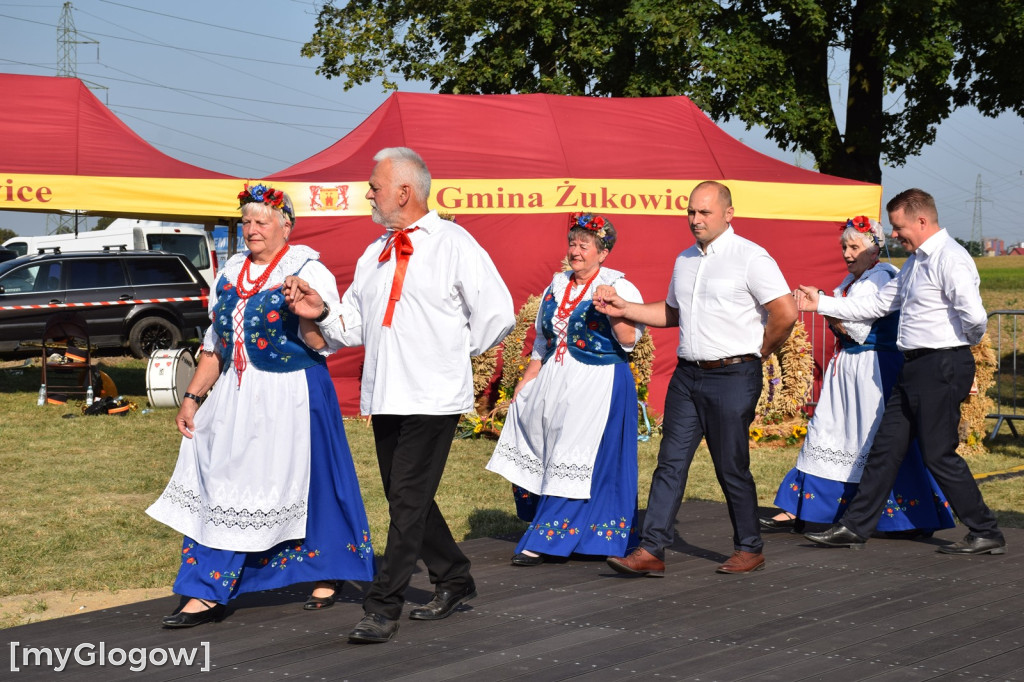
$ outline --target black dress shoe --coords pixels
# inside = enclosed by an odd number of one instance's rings
[[[367,613],[347,636],[351,642],[362,643],[383,643],[389,641],[399,628],[399,622],[374,613]]]
[[[867,540],[859,536],[841,524],[834,524],[832,527],[824,531],[816,533],[805,533],[804,537],[818,544],[833,547],[848,547],[852,549],[859,549],[863,547]]]
[[[328,608],[334,604],[341,589],[342,583],[338,582],[330,581],[335,591],[326,597],[318,597],[311,595],[306,601],[303,606],[303,610],[319,610]]]
[[[938,547],[936,551],[940,553],[965,555],[986,553],[995,555],[1004,554],[1006,551],[1004,538],[985,538],[969,533],[964,539],[958,542]]]
[[[780,520],[770,517],[759,517],[759,524],[762,529],[767,530],[772,530],[791,529],[795,527],[797,520],[796,518],[791,518]]]
[[[428,604],[412,609],[409,614],[409,619],[420,620],[439,620],[447,617],[462,603],[477,596],[474,583],[468,585],[460,590],[438,589],[435,593],[433,598]]]
[[[167,628],[188,628],[209,622],[216,622],[220,620],[224,617],[226,610],[226,605],[202,600],[198,600],[208,607],[205,610],[197,612],[191,613],[180,611],[162,618],[162,625]]]
[[[527,567],[541,565],[545,560],[543,555],[531,556],[522,552],[514,554],[511,560],[511,564],[514,566],[523,566]]]

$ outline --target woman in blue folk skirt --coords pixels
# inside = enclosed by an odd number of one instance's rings
[[[573,214],[569,223],[567,260],[570,270],[556,274],[543,297],[536,321],[536,341],[522,380],[517,385],[502,433],[487,468],[512,481],[518,515],[530,524],[515,550],[512,563],[520,567],[542,564],[546,556],[566,557],[573,553],[602,556],[625,556],[636,543],[637,499],[637,393],[627,357],[644,331],[629,321],[610,318],[593,308],[592,293],[600,284],[612,285],[625,300],[643,302],[638,291],[620,272],[601,267],[616,241],[616,230],[606,218],[591,214]]]
[[[375,570],[366,516],[333,385],[323,354],[309,349],[301,339],[299,318],[291,314],[280,287],[287,275],[300,274],[339,306],[334,276],[319,261],[316,251],[287,241],[294,219],[291,202],[284,193],[261,185],[247,186],[239,196],[247,250],[228,261],[209,300],[212,324],[204,338],[195,376],[190,381],[175,422],[183,437],[171,482],[146,513],[182,533],[181,566],[173,590],[187,599],[180,609],[162,620],[164,627],[190,627],[222,618],[228,602],[239,594],[277,588],[301,582],[316,583],[305,609],[330,607],[343,580],[371,581]]]
[[[773,517],[760,519],[763,529],[801,528],[804,522],[833,524],[839,520],[858,487],[861,475],[888,397],[904,361],[896,346],[899,312],[873,321],[855,322],[830,319],[829,323],[838,341],[839,348],[826,369],[821,394],[796,464],[780,484],[774,503],[783,511]],[[907,453],[876,530],[903,535],[929,534],[935,530],[955,526],[949,505],[924,463],[915,442]],[[865,217],[849,219],[841,234],[840,241],[849,273],[834,291],[836,297],[872,296],[898,273],[893,265],[879,262],[879,252],[883,237],[880,224]]]

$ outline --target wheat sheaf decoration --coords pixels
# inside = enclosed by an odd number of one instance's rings
[[[987,332],[978,344],[971,348],[975,363],[975,383],[969,396],[961,405],[961,419],[958,430],[960,445],[957,450],[960,455],[965,456],[977,455],[985,452],[986,417],[995,411],[995,401],[987,394],[993,383],[993,379],[996,368],[996,358]]]
[[[806,434],[807,417],[803,409],[813,386],[813,350],[802,322],[798,322],[782,347],[763,361],[763,381],[762,392],[755,411],[755,418],[750,430],[750,440],[759,443],[795,444],[800,442]]]
[[[518,383],[522,377],[528,358],[524,353],[524,348],[527,335],[529,331],[534,325],[541,301],[541,297],[537,295],[531,295],[517,313],[513,329],[505,338],[503,342],[502,359],[502,377],[498,403],[504,403],[507,410],[507,403],[511,398]]]

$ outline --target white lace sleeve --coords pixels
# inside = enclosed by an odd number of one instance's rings
[[[643,303],[642,295],[635,285],[624,278],[620,278],[614,281],[613,286],[620,297],[627,301],[637,303]],[[619,344],[627,353],[632,351],[644,333],[645,325],[636,324],[635,339],[633,343],[628,345],[620,343]]]

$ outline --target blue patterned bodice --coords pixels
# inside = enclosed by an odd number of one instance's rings
[[[579,362],[590,365],[608,365],[628,362],[628,355],[615,340],[608,317],[595,309],[590,299],[577,305],[568,318],[566,339],[568,352]],[[557,334],[553,326],[553,319],[559,304],[550,286],[544,296],[540,309],[543,335],[546,341],[546,351],[542,362],[547,362],[555,352],[557,345]]]
[[[258,292],[246,301],[244,309],[243,331],[245,348],[249,360],[256,368],[271,372],[293,372],[326,362],[325,358],[305,345],[299,337],[298,327],[300,318],[289,311],[280,284],[272,288]],[[229,281],[222,274],[217,283],[218,298],[214,308],[213,325],[218,341],[217,350],[221,358],[224,372],[231,366],[234,332],[233,316],[239,297],[234,283]]]

